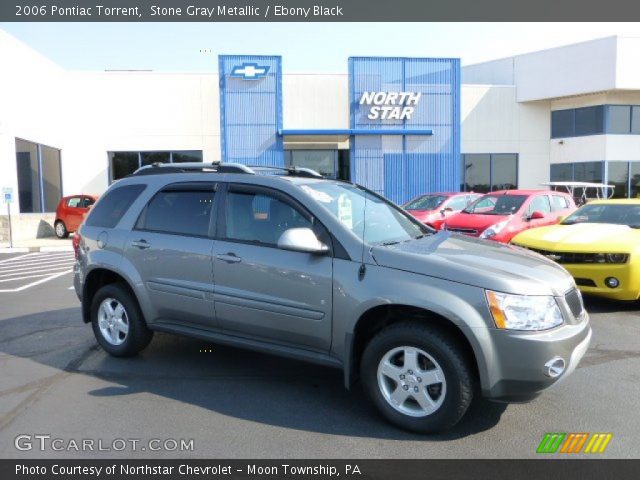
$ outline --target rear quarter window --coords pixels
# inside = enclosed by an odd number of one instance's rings
[[[85,223],[87,226],[107,228],[112,228],[116,226],[118,222],[146,187],[146,185],[127,185],[115,188],[111,190],[95,205]]]

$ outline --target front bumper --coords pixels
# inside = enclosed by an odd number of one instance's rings
[[[583,319],[578,324],[568,324],[546,331],[536,332],[511,331],[494,329],[491,334],[494,354],[493,362],[489,365],[491,381],[483,391],[484,396],[497,401],[522,402],[529,401],[536,397],[544,390],[561,381],[573,372],[588,348],[592,335],[588,314],[584,313]],[[554,378],[547,376],[545,364],[556,357],[563,358],[566,367],[560,375]]]
[[[574,278],[580,290],[586,294],[624,301],[625,300],[637,300],[640,295],[640,268],[630,263],[624,264],[562,264]],[[607,277],[614,277],[618,279],[620,283],[618,287],[612,288],[606,286],[605,281]]]

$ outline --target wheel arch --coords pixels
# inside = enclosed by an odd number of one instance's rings
[[[423,307],[396,303],[373,306],[360,315],[354,327],[352,332],[347,333],[345,340],[345,358],[344,365],[345,387],[350,388],[359,376],[360,360],[367,344],[377,333],[390,324],[402,321],[414,321],[427,323],[434,328],[440,330],[455,340],[462,349],[473,370],[473,374],[484,385],[486,378],[486,371],[480,346],[475,339],[470,338],[470,334],[453,321],[439,313]]]
[[[129,292],[133,297],[139,303],[138,299],[132,286],[128,280],[121,274],[113,270],[105,268],[99,267],[91,270],[87,275],[84,282],[82,296],[82,317],[84,322],[88,324],[91,320],[90,315],[90,308],[93,297],[98,290],[105,285],[117,283],[122,284]]]

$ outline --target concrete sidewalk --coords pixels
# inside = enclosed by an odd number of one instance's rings
[[[11,248],[7,242],[0,243],[0,254],[5,253],[18,253],[41,252],[73,251],[71,237],[67,239],[59,239],[55,237],[47,237],[45,238],[27,240],[19,240],[13,243]]]

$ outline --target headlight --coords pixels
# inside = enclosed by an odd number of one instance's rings
[[[509,221],[510,220],[504,220],[493,225],[484,230],[479,237],[484,239],[493,237],[502,231]]]
[[[516,330],[546,330],[563,324],[563,318],[554,296],[534,296],[506,294],[487,290],[486,294],[491,313],[497,328]]]
[[[622,264],[627,262],[628,260],[628,255],[626,254],[615,253],[613,254],[607,254],[605,255],[606,261],[607,263]]]

